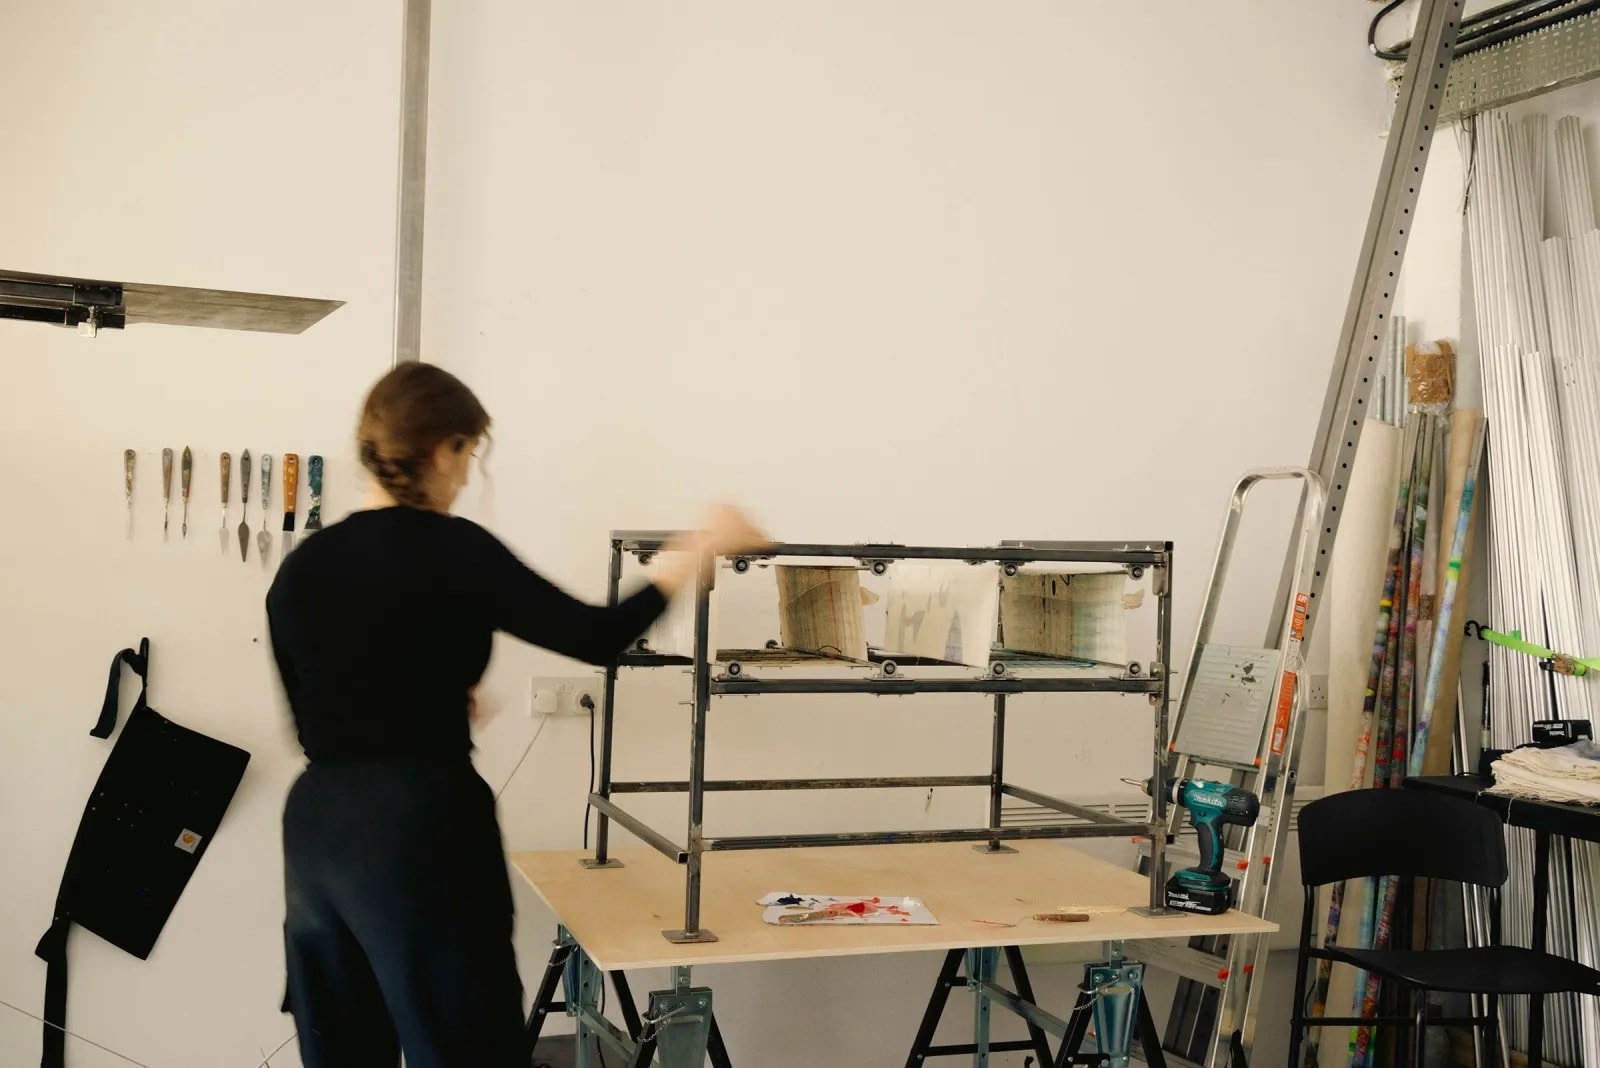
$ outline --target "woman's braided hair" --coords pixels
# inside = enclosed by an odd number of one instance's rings
[[[407,361],[384,375],[368,393],[357,432],[360,461],[397,503],[420,508],[428,508],[428,476],[432,459],[439,445],[453,441],[458,449],[484,436],[492,421],[472,391],[452,374],[434,365]]]

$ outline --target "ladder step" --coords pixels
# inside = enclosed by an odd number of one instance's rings
[[[1198,866],[1199,860],[1198,839],[1192,835],[1183,835],[1166,848],[1166,857],[1168,862],[1178,867]],[[1235,850],[1224,850],[1222,870],[1232,878],[1238,878],[1247,869],[1239,867],[1248,859],[1244,852]],[[1141,858],[1147,858],[1150,851],[1149,839],[1140,839],[1137,846]]]
[[[1227,976],[1225,959],[1202,951],[1164,941],[1141,941],[1128,953],[1129,959],[1140,960],[1147,964],[1216,989],[1222,989]]]
[[[1258,775],[1264,771],[1264,764],[1260,764],[1227,760],[1220,758],[1212,758],[1180,753],[1178,755],[1187,757],[1191,764],[1209,768],[1226,769],[1248,775]]]

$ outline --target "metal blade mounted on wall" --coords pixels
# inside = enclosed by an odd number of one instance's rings
[[[14,319],[77,327],[82,335],[94,336],[99,329],[120,329],[140,323],[299,335],[345,303],[340,301],[138,283],[113,282],[0,270],[0,319]]]

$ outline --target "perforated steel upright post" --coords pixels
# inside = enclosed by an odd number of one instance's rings
[[[1463,9],[1463,0],[1421,0],[1413,39],[1385,145],[1384,154],[1308,468],[1320,475],[1328,494],[1305,628],[1308,636],[1320,609],[1319,598],[1341,517],[1350,473],[1367,414],[1367,404],[1379,366],[1377,362],[1387,329],[1431,144],[1439,119]],[[1295,580],[1298,563],[1292,546],[1286,556],[1276,604],[1281,612]],[[1282,617],[1276,614],[1268,623],[1269,640],[1281,630]]]
[[[682,930],[662,932],[671,942],[690,943],[716,941],[715,934],[700,928],[700,899],[704,848],[703,821],[707,724],[714,656],[710,646],[709,630],[710,596],[713,588],[716,560],[707,556],[701,562],[697,578],[694,649],[694,688],[689,780],[689,802],[686,869],[685,918]]]

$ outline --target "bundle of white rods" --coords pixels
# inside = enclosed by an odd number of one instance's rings
[[[1470,158],[1467,223],[1489,443],[1490,626],[1580,658],[1600,653],[1600,243],[1580,125],[1570,116],[1555,125],[1552,214],[1562,234],[1544,238],[1546,125],[1543,115],[1514,122],[1501,111],[1478,116],[1475,131],[1463,128],[1462,149]],[[1530,741],[1532,721],[1551,717],[1592,719],[1590,679],[1542,672],[1535,658],[1496,646],[1491,649],[1491,729],[1484,745],[1505,749]],[[1600,1011],[1590,998],[1545,1001],[1545,1056],[1554,1063],[1600,1065]],[[1531,940],[1533,843],[1531,833],[1510,831],[1511,877],[1503,902],[1504,936],[1510,942],[1527,946]],[[1600,945],[1600,916],[1585,907],[1575,915],[1567,894],[1553,889],[1547,940],[1550,951],[1594,964]],[[1600,848],[1575,844],[1571,873],[1561,849],[1552,858],[1552,887],[1563,888],[1573,878],[1580,903],[1600,886]],[[1527,1048],[1527,999],[1507,1006],[1507,1038],[1513,1048]]]

